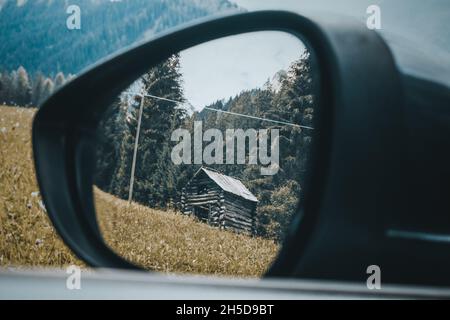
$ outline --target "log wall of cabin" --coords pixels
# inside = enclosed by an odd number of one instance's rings
[[[194,214],[194,207],[202,207],[210,211],[208,223],[213,226],[220,226],[221,217],[223,217],[224,210],[223,205],[223,190],[217,186],[217,184],[208,177],[203,175],[201,175],[193,179],[182,191],[181,202],[181,206],[183,214],[190,215]],[[202,194],[198,194],[200,188],[204,187],[206,185],[207,192]]]
[[[255,219],[256,203],[237,196],[229,193],[225,193],[224,199],[225,207],[225,214],[223,220],[224,221],[223,225],[225,229],[229,229],[236,232],[242,232],[250,234],[253,234],[255,226]]]

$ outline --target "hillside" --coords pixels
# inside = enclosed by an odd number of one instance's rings
[[[170,211],[155,210],[138,204],[128,206],[127,201],[122,200],[96,189],[95,195],[100,227],[106,243],[122,256],[148,269],[171,273],[175,272],[240,276],[261,276],[273,260],[278,250],[278,246],[273,241],[260,238],[253,238],[213,228],[190,217]]]
[[[7,107],[0,107],[0,266],[20,265],[35,266],[60,266],[80,263],[57,236],[45,212],[40,205],[40,199],[36,180],[32,161],[31,136],[31,123],[34,110],[30,109]]]
[[[177,273],[193,273],[256,277],[261,275],[276,255],[278,247],[273,241],[249,237],[215,229],[174,212],[157,210],[135,204],[128,207],[126,202],[96,189],[96,203],[99,213],[99,221],[107,243],[130,260],[147,268],[164,272]],[[44,210],[39,196],[32,161],[30,130],[34,109],[29,109],[0,106],[0,266],[46,266],[59,267],[71,264],[82,264],[66,247],[56,234]]]
[[[169,28],[201,17],[231,10],[237,10],[237,7],[226,0],[172,0],[168,1],[128,0],[115,1],[105,0],[95,0],[53,1],[43,0],[23,1],[9,0],[2,0],[0,4],[0,70],[15,70],[22,65],[32,75],[39,71],[48,76],[53,76],[60,71],[66,74],[74,74],[101,58],[137,41],[155,34]],[[68,5],[79,5],[81,12],[81,30],[69,30],[66,26],[66,21],[69,16],[66,12]]]

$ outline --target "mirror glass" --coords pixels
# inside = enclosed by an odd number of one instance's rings
[[[304,183],[314,130],[313,123],[316,102],[317,76],[311,53],[299,39],[291,34],[275,32],[255,32],[222,38],[187,49],[151,68],[118,96],[105,113],[97,131],[97,156],[94,192],[98,223],[106,244],[124,258],[146,269],[169,273],[207,274],[243,277],[261,277],[276,257],[292,218],[296,214],[300,198],[305,187]]]

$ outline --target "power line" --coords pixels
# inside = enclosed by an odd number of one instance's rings
[[[314,130],[314,128],[309,126],[305,126],[283,121],[276,120],[253,116],[239,113],[216,109],[208,107],[204,107],[203,109],[220,113],[228,114],[243,117],[262,121],[275,123],[279,124],[288,125],[300,128],[308,129],[310,130]],[[128,92],[124,92],[127,94],[132,95],[136,95],[148,97],[165,101],[181,104],[187,103],[191,108],[191,112],[195,110],[194,106],[190,103],[188,102],[184,102],[171,99],[157,96],[148,94],[144,94]]]
[[[248,118],[253,119],[269,122],[286,125],[313,130],[314,128],[308,126],[298,125],[293,123],[282,121],[275,120],[259,117],[248,115],[233,112],[216,109],[207,107],[204,107],[204,109],[227,114],[239,116]]]

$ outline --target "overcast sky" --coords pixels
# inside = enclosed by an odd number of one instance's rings
[[[270,31],[272,32],[257,32],[224,38],[206,43],[189,49],[180,53],[181,72],[183,76],[185,96],[190,103],[198,110],[218,100],[226,99],[239,93],[244,90],[262,87],[267,80],[273,77],[279,70],[287,70],[292,62],[299,59],[304,50],[302,42],[295,37],[287,33]]]

